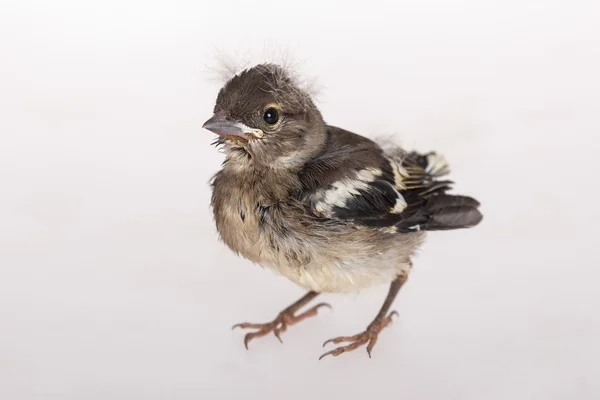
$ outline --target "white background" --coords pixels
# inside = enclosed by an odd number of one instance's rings
[[[600,112],[600,17],[598,2],[554,1],[417,0],[361,3],[254,1],[88,2],[64,1],[2,1],[0,16],[0,399],[210,399],[214,398],[345,399],[600,399],[600,273],[598,183]],[[273,336],[252,342],[248,352],[242,346],[242,332],[229,330],[236,321],[267,322],[303,292],[290,282],[233,255],[218,241],[209,207],[209,179],[218,169],[223,156],[209,145],[214,136],[200,127],[210,115],[219,84],[209,79],[219,51],[255,60],[286,52],[324,87],[318,103],[328,122],[369,136],[389,134],[406,147],[441,150],[452,164],[456,190],[479,198],[486,219],[474,230],[434,233],[415,262],[414,272],[394,305],[401,317],[382,334],[370,360],[364,350],[317,362],[324,339],[361,332],[377,312],[387,289],[383,285],[356,296],[323,295],[335,308],[288,330],[281,345]]]

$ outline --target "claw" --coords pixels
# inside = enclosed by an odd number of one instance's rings
[[[280,333],[281,333],[285,332],[286,328],[285,329],[285,325],[281,325],[283,326],[280,328],[275,328],[273,332],[275,337],[281,342],[279,343],[283,343],[282,338],[281,340]]]
[[[252,341],[253,336],[249,333],[245,335],[244,340],[244,345],[247,351],[248,350],[249,350],[248,344],[251,339]]]
[[[330,309],[332,309],[332,306],[328,303],[320,303],[312,307],[316,310],[318,310],[320,308],[324,307]]]
[[[371,354],[372,350],[377,341],[378,337],[379,336],[376,336],[372,337],[367,346],[366,350],[370,359],[371,357],[372,359]]]
[[[320,360],[329,355],[334,355],[332,354],[336,351],[334,350],[330,351],[329,351],[321,355],[318,360]],[[336,356],[335,354],[334,356]]]

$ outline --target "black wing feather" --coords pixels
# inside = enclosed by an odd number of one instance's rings
[[[450,171],[445,163],[435,163],[437,155],[433,153],[420,154],[416,152],[404,153],[394,157],[387,156],[378,145],[367,138],[333,127],[329,127],[327,144],[322,154],[314,158],[299,174],[303,189],[299,196],[308,204],[312,213],[319,217],[343,221],[351,221],[375,228],[393,229],[398,232],[409,232],[417,230],[445,230],[471,227],[481,222],[482,216],[478,209],[479,203],[471,197],[446,194],[452,187],[453,181],[437,179]],[[325,191],[335,189],[340,182],[349,182],[347,195],[341,204],[337,201],[327,207],[326,198],[322,195]],[[360,170],[376,170],[380,172],[376,179],[358,182],[356,188],[351,185]],[[401,174],[394,174],[394,162],[398,168]]]

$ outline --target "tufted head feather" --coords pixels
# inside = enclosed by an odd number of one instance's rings
[[[275,51],[267,52],[258,60],[248,52],[243,54],[237,52],[233,54],[222,51],[214,50],[213,57],[215,61],[213,65],[207,65],[207,69],[212,80],[217,82],[221,85],[225,84],[237,75],[254,65],[265,64],[275,65],[293,82],[295,87],[308,95],[313,101],[317,101],[322,88],[317,79],[309,76],[305,73],[301,71],[303,63],[296,60],[287,51]]]

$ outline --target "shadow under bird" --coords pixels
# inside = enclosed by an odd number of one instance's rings
[[[289,326],[316,315],[323,302],[303,312],[299,310],[322,293],[349,293],[379,284],[389,284],[389,291],[379,312],[363,332],[350,336],[340,336],[324,343],[345,344],[323,354],[336,356],[365,345],[370,357],[379,334],[392,320],[391,306],[398,292],[407,279],[412,266],[411,259],[424,240],[428,231],[460,229],[476,226],[482,219],[478,202],[470,197],[448,194],[452,182],[441,178],[450,171],[442,156],[434,152],[422,154],[395,146],[379,144],[365,137],[327,124],[309,95],[281,65],[259,64],[232,77],[219,91],[213,115],[202,127],[219,135],[215,143],[223,149],[226,157],[221,169],[212,180],[212,206],[217,229],[222,240],[231,250],[251,261],[285,276],[309,292],[279,313],[271,323],[243,323],[235,326],[255,330],[244,335],[246,349],[250,340],[272,333],[278,338]]]

